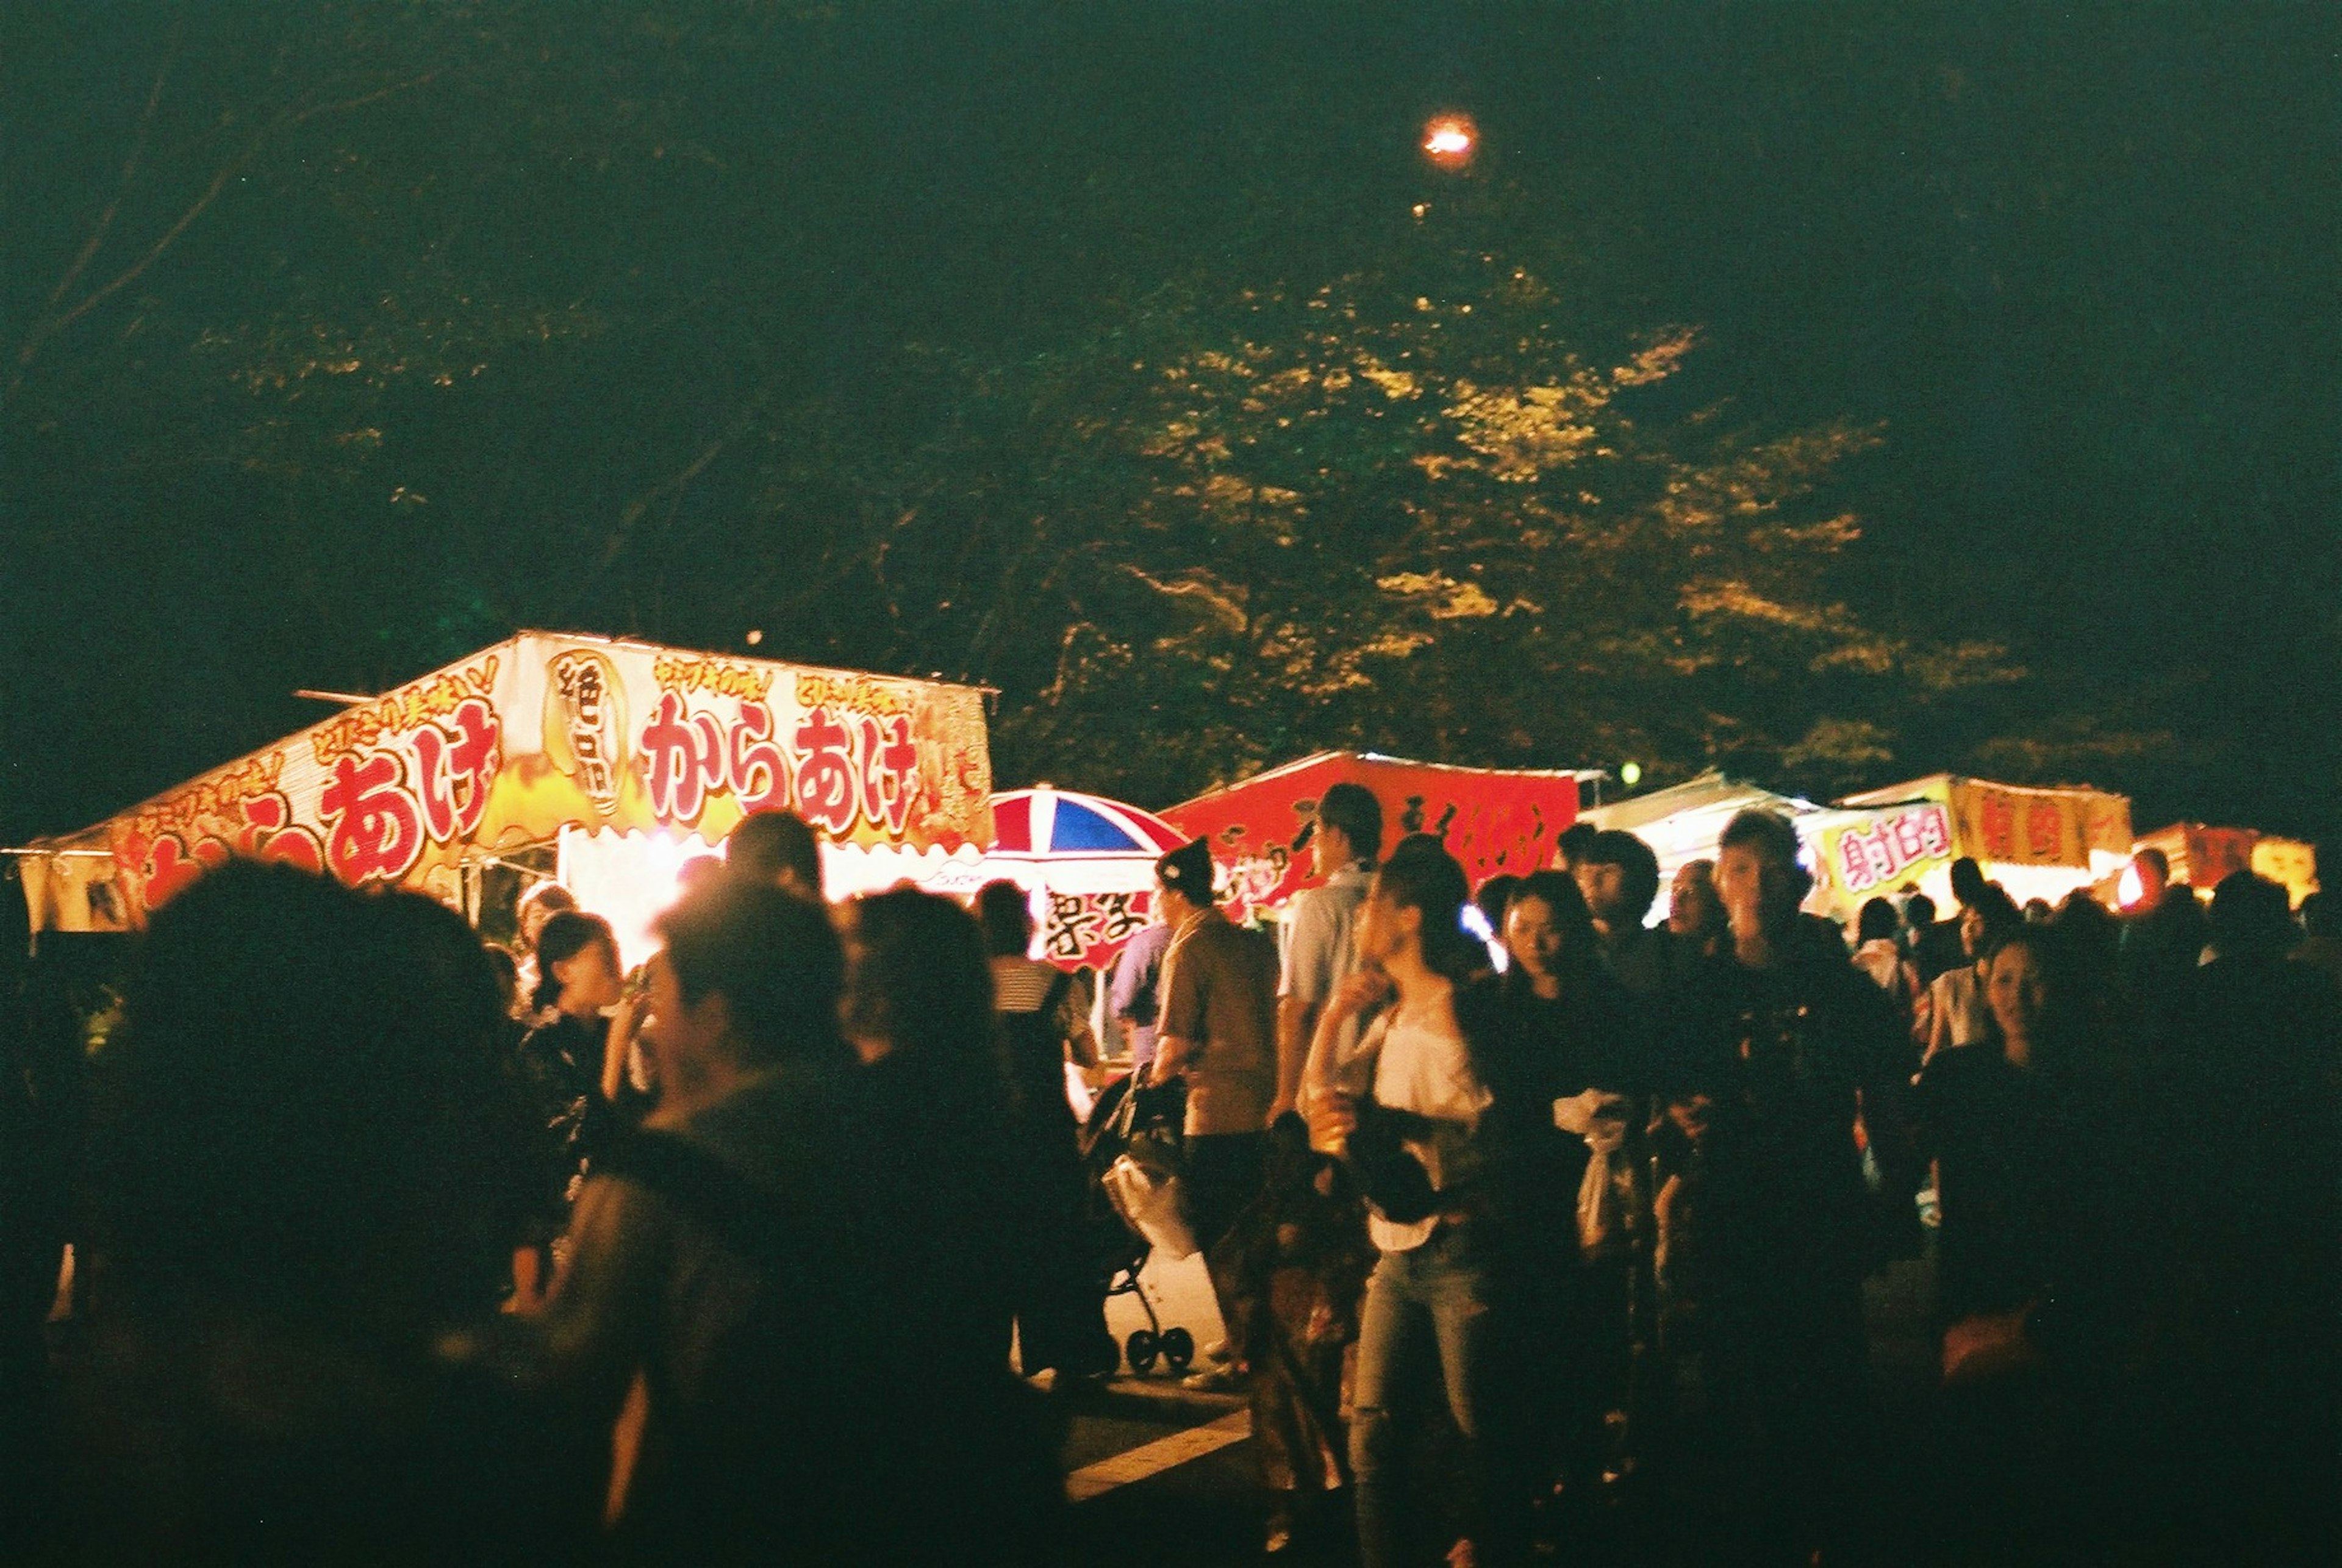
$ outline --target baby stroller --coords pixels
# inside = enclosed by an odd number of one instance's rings
[[[1128,1199],[1117,1203],[1115,1187],[1122,1184],[1128,1193],[1127,1171],[1116,1171],[1125,1154],[1158,1169],[1176,1158],[1184,1116],[1184,1084],[1137,1086],[1133,1075],[1125,1075],[1101,1091],[1082,1130],[1080,1145],[1086,1191],[1080,1234],[1086,1255],[1104,1277],[1106,1296],[1136,1295],[1149,1324],[1129,1333],[1123,1346],[1133,1373],[1146,1374],[1161,1359],[1176,1375],[1187,1370],[1196,1349],[1191,1333],[1183,1327],[1164,1328],[1139,1275],[1156,1243],[1126,1213]],[[1159,1193],[1163,1200],[1176,1206],[1176,1188],[1172,1184]]]

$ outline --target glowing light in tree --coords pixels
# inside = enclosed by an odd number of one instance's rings
[[[1451,115],[1436,117],[1426,126],[1422,149],[1435,163],[1448,167],[1459,167],[1469,161],[1477,146],[1476,130],[1468,117]]]

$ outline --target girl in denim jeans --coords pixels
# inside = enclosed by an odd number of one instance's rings
[[[1512,1348],[1512,1250],[1499,1243],[1488,1200],[1501,1162],[1480,1134],[1493,1099],[1458,1014],[1469,1018],[1483,954],[1459,924],[1468,889],[1462,867],[1432,839],[1406,840],[1376,874],[1356,926],[1361,965],[1333,999],[1317,1026],[1322,1038],[1381,1000],[1390,1002],[1358,1043],[1356,1083],[1371,1056],[1371,1121],[1390,1128],[1427,1180],[1389,1184],[1369,1171],[1369,1229],[1380,1256],[1366,1292],[1350,1445],[1364,1568],[1383,1568],[1409,1559],[1408,1484],[1403,1470],[1405,1402],[1421,1382],[1410,1375],[1426,1357],[1436,1363],[1450,1414],[1465,1441],[1472,1495],[1459,1500],[1468,1533],[1468,1560],[1480,1564],[1515,1563],[1525,1553],[1528,1485],[1510,1473],[1525,1453],[1505,1400],[1519,1383]],[[1361,1106],[1349,1096],[1324,1088],[1314,1096],[1320,1146],[1357,1131]],[[1412,1184],[1415,1202],[1395,1195]]]

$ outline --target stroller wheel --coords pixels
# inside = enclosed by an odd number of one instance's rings
[[[1151,1371],[1158,1357],[1161,1348],[1157,1336],[1148,1329],[1138,1329],[1130,1333],[1126,1342],[1126,1353],[1134,1373],[1142,1374]]]
[[[1159,1337],[1159,1346],[1164,1359],[1174,1373],[1185,1373],[1193,1361],[1196,1346],[1190,1333],[1183,1327],[1176,1326],[1164,1331]]]

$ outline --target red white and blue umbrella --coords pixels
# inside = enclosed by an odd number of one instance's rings
[[[1142,857],[1149,863],[1188,841],[1185,834],[1150,812],[1104,797],[1043,787],[993,794],[995,838],[991,855],[1045,858]]]

